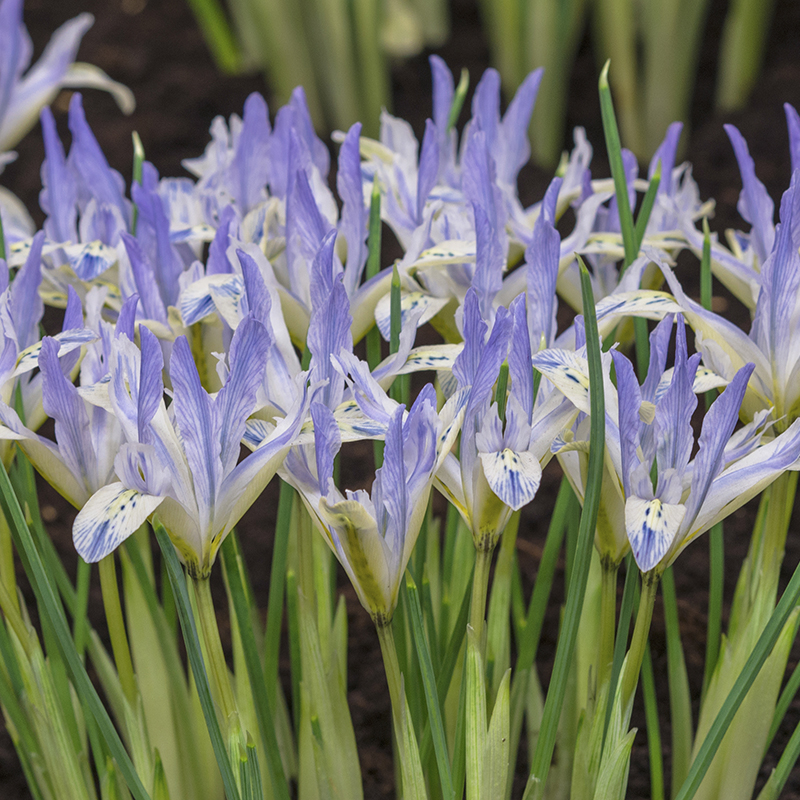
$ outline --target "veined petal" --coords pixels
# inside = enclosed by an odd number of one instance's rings
[[[538,352],[532,359],[533,366],[538,370],[582,412],[586,414],[590,414],[589,395],[588,363],[585,358],[572,351],[554,348]]]
[[[331,506],[326,499],[321,498],[319,512],[322,520],[335,531],[339,559],[351,579],[361,602],[374,618],[390,616],[393,610],[399,576],[395,576],[391,573],[386,545],[378,531],[376,522],[361,504],[353,500],[345,500]]]
[[[94,563],[102,559],[138,529],[161,503],[164,497],[142,494],[132,489],[128,489],[121,483],[112,483],[102,488],[89,499],[76,517],[73,527],[73,540],[78,553],[87,563]]]
[[[542,470],[538,460],[531,451],[516,451],[506,448],[498,452],[480,452],[479,454],[487,482],[492,490],[503,502],[514,510],[518,510],[532,500],[538,490],[541,479]]]
[[[450,299],[449,297],[438,297],[419,291],[401,293],[401,328],[413,315],[419,315],[416,323],[418,327],[434,317],[446,306]],[[390,337],[391,319],[390,296],[388,292],[377,304],[375,308],[375,322],[383,338],[388,341]]]
[[[632,551],[638,567],[644,573],[649,572],[662,560],[676,536],[686,511],[685,505],[677,504],[666,504],[657,499],[648,500],[633,496],[627,498],[625,506],[626,528]]]
[[[52,337],[59,343],[58,357],[61,357],[84,345],[97,340],[97,334],[88,329],[65,331]],[[12,377],[16,377],[25,373],[29,372],[37,367],[43,343],[39,342],[20,353]]]

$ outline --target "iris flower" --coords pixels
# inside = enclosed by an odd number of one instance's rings
[[[169,366],[174,398],[167,410],[162,379],[163,358],[157,339],[145,326],[140,326],[141,351],[125,336],[120,336],[112,353],[108,398],[109,407],[120,421],[127,440],[115,458],[114,468],[119,480],[102,488],[89,499],[74,521],[73,536],[77,551],[87,561],[98,561],[113,550],[156,510],[184,563],[194,577],[207,577],[222,541],[276,472],[307,412],[308,400],[304,374],[297,404],[253,453],[237,464],[246,421],[255,409],[271,336],[262,324],[249,318],[240,325],[232,341],[223,387],[212,397],[202,386],[188,341],[182,336],[175,341]]]
[[[762,409],[774,409],[774,421],[780,431],[800,415],[800,327],[798,323],[800,307],[800,238],[796,225],[800,217],[800,169],[793,174],[790,187],[781,198],[780,221],[775,231],[774,243],[762,266],[754,316],[749,335],[718,315],[706,310],[686,296],[675,277],[666,265],[659,263],[671,289],[687,320],[697,333],[697,343],[706,364],[728,380],[748,361],[755,365],[748,386],[743,408],[743,418],[750,420]],[[657,254],[651,254],[653,259],[659,261]]]
[[[640,387],[628,358],[615,350],[611,352],[617,376],[617,390],[607,381],[607,471],[604,479],[606,493],[619,495],[619,502],[605,504],[611,536],[621,537],[623,528],[640,571],[664,570],[690,542],[759,493],[786,469],[800,469],[800,421],[775,438],[767,440],[768,426],[766,411],[736,432],[741,404],[754,366],[748,363],[738,371],[704,417],[695,458],[690,458],[696,443],[690,420],[697,404],[695,393],[720,383],[711,373],[698,374],[700,355],[687,356],[685,322],[678,316],[674,368],[665,370],[673,317],[662,320],[651,337],[651,363],[646,382]],[[534,363],[588,414],[588,372],[584,359],[545,351]],[[554,446],[567,452],[581,448],[562,440]],[[612,555],[613,545],[606,540],[601,551]],[[625,552],[619,541],[616,550]]]
[[[370,376],[365,364],[352,357],[339,361],[342,371],[349,369],[355,396],[363,415],[385,428],[384,465],[377,470],[371,493],[361,490],[341,493],[333,481],[333,463],[343,440],[332,412],[322,403],[313,403],[311,409],[314,426],[315,462],[304,471],[296,470],[289,478],[299,491],[317,527],[349,576],[360,600],[377,625],[385,625],[391,620],[396,606],[400,580],[405,570],[426,512],[434,475],[456,439],[463,413],[461,397],[453,397],[437,415],[435,391],[429,383],[420,393],[409,411],[392,401]]]

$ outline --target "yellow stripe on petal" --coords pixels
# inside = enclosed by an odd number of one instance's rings
[[[110,553],[140,527],[165,498],[160,496],[146,495],[132,489],[128,489],[118,482],[103,487],[90,498],[76,517],[73,527],[73,539],[77,551],[85,561],[92,563],[97,562]]]
[[[658,499],[648,500],[633,496],[627,499],[625,509],[626,529],[636,563],[642,572],[649,572],[661,561],[670,548],[682,522],[686,509],[683,504],[667,504]]]

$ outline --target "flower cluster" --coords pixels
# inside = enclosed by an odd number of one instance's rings
[[[619,211],[608,181],[591,178],[591,149],[578,128],[575,149],[541,201],[526,209],[517,198],[517,173],[530,154],[526,134],[540,76],[532,73],[501,117],[498,74],[488,71],[477,85],[461,143],[447,121],[454,95],[452,74],[433,56],[434,108],[420,143],[407,123],[383,112],[380,141],[363,138],[357,124],[341,137],[337,174],[341,211],[328,186],[329,150],[315,135],[301,88],[271,122],[263,97],[251,95],[241,117],[214,120],[206,153],[185,163],[193,178],[162,178],[148,161],[130,191],[105,159],[84,116],[80,94],[70,103],[68,156],[47,108],[41,113],[47,159],[42,167],[44,230],[33,237],[8,229],[9,267],[4,262],[2,436],[17,440],[41,473],[80,509],[73,532],[79,553],[88,561],[102,559],[153,513],[163,522],[184,562],[197,574],[208,574],[222,540],[278,469],[301,494],[313,518],[373,615],[390,618],[431,487],[436,485],[460,512],[478,547],[492,549],[513,511],[530,502],[554,453],[582,497],[589,423],[588,378],[582,316],[559,333],[555,322],[559,296],[580,310],[576,253],[589,262],[600,331],[609,336],[626,315],[662,319],[652,333],[650,367],[641,387],[620,343],[603,361],[617,376],[606,384],[607,466],[598,548],[617,563],[631,547],[641,570],[663,569],[688,542],[796,462],[800,452],[794,312],[800,269],[793,223],[798,177],[784,196],[778,230],[739,133],[729,130],[745,177],[741,208],[754,225],[736,253],[712,246],[715,272],[735,290],[746,282],[753,294],[754,322],[749,338],[687,297],[669,266],[680,249],[702,247],[695,224],[705,211],[687,165],[674,166],[680,128],[673,125],[657,155],[663,175],[637,260],[623,271]],[[374,324],[388,340],[393,322],[389,267],[364,282],[371,187],[379,188],[381,216],[402,247],[397,350],[381,364],[361,362],[352,349]],[[362,438],[385,438],[384,461],[371,492],[341,492],[333,480],[333,461],[343,442]],[[386,392],[400,374],[436,369],[436,377],[408,408]],[[703,422],[698,455],[692,460],[695,393],[727,386]],[[66,307],[62,333],[37,341],[42,299]],[[631,206],[643,185],[633,156],[623,152]],[[430,321],[445,343],[413,348],[416,330]],[[55,442],[34,433],[46,415],[55,420]],[[687,356],[685,321],[697,330],[698,355]],[[677,331],[674,367],[666,368],[671,328]],[[574,211],[571,231],[555,227],[568,207]],[[240,461],[240,442],[253,451]],[[302,370],[299,348],[311,358]],[[671,293],[657,289],[664,277]]]

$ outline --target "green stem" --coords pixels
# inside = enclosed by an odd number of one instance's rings
[[[138,693],[128,640],[120,600],[116,571],[115,556],[111,553],[99,562],[99,571],[104,608],[115,661],[123,691],[128,702],[135,708]]]
[[[205,654],[208,659],[207,667],[211,684],[224,721],[227,721],[236,710],[236,704],[231,686],[226,662],[219,634],[214,606],[210,588],[210,578],[193,578],[192,582],[195,592],[197,608],[197,618],[205,647]]]
[[[402,686],[402,676],[397,653],[392,623],[376,625],[391,701],[395,723],[398,731],[404,710],[404,702]]]
[[[623,713],[628,713],[631,706],[636,688],[648,638],[659,579],[658,575],[654,572],[642,574],[642,592],[636,621],[631,643],[621,681],[620,687]]]
[[[18,611],[20,610],[18,598],[12,535],[8,522],[4,514],[0,513],[0,580],[7,590],[13,606]],[[2,241],[2,231],[0,227],[0,241]]]
[[[610,675],[614,655],[617,591],[617,575],[620,564],[601,559],[601,624],[599,641],[598,680],[598,687],[602,686]]]
[[[483,636],[485,621],[486,604],[488,591],[488,586],[493,549],[476,549],[475,567],[472,590],[470,614],[470,624],[476,634],[476,638],[483,651]]]

